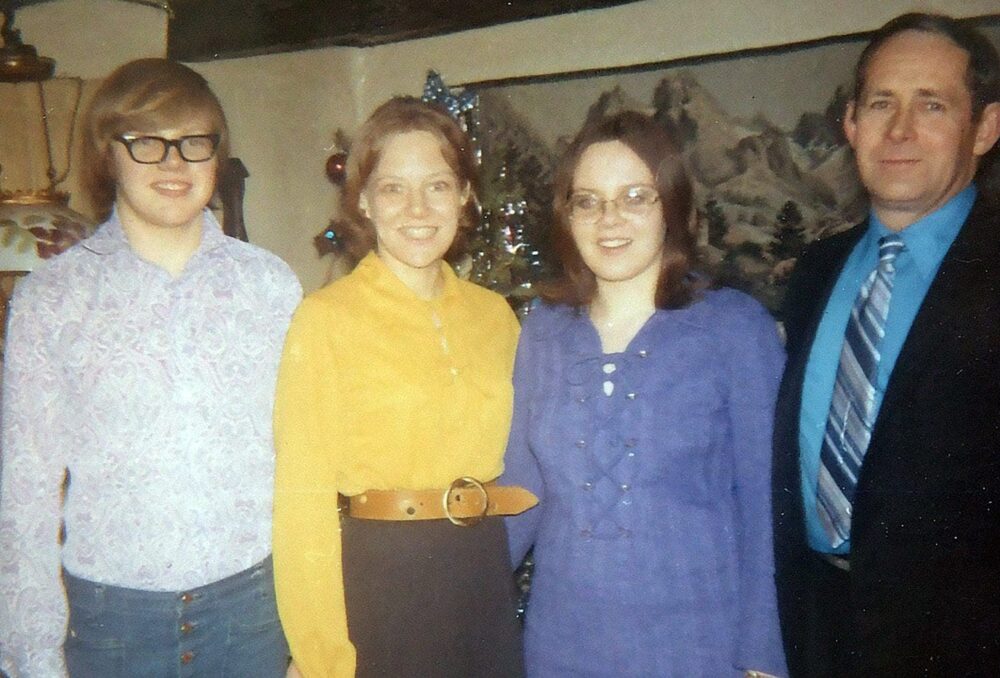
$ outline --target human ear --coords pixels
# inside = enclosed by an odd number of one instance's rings
[[[988,153],[1000,137],[1000,102],[992,102],[984,108],[977,123],[975,141],[973,148],[974,155],[980,157]]]
[[[850,146],[854,149],[857,130],[856,117],[856,101],[850,100],[846,105],[843,122],[843,130]]]

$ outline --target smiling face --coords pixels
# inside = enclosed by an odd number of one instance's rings
[[[130,229],[155,232],[165,229],[200,230],[202,225],[202,212],[214,194],[218,161],[217,156],[205,162],[185,162],[180,156],[177,148],[171,148],[165,159],[157,164],[140,164],[131,158],[125,145],[117,141],[111,141],[111,148],[116,184],[115,205],[123,225]],[[152,135],[173,139],[188,135],[213,133],[204,122],[195,122],[186,125],[133,132],[139,135]]]
[[[886,42],[873,56],[865,72],[864,87],[858,101],[850,103],[845,120],[845,132],[855,154],[860,176],[870,195],[874,212],[889,228],[900,230],[937,209],[972,182],[980,158],[996,142],[1000,104],[989,104],[977,122],[973,120],[971,95],[965,80],[970,56],[967,52],[943,36],[928,32],[904,31]]]
[[[573,176],[572,192],[575,197],[585,193],[605,202],[595,220],[573,218],[572,213],[569,220],[573,240],[583,261],[596,277],[599,290],[605,285],[642,279],[648,282],[651,290],[655,288],[664,251],[665,223],[660,203],[654,203],[641,214],[623,212],[614,201],[632,188],[656,191],[654,175],[640,157],[619,140],[593,143],[582,152]]]
[[[359,202],[360,211],[374,224],[377,240],[376,253],[404,283],[430,272],[437,275],[439,265],[455,238],[462,209],[469,199],[469,187],[460,185],[458,177],[442,155],[440,140],[430,132],[419,130],[399,133],[387,138],[381,150],[378,161],[361,194]]]

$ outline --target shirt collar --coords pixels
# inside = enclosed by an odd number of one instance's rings
[[[117,208],[114,208],[108,220],[102,224],[94,234],[82,242],[82,246],[99,255],[109,255],[124,249],[129,249],[129,245],[118,214]],[[227,238],[213,212],[205,207],[203,211],[203,218],[202,235],[199,247],[194,256],[209,252],[225,244]]]
[[[898,235],[903,241],[917,268],[923,276],[932,276],[936,271],[943,257],[968,217],[977,196],[977,190],[974,185],[970,184],[935,211],[914,222],[899,232],[892,231],[879,220],[874,210],[870,211],[870,227],[867,234],[868,242],[866,246],[872,248],[877,252],[879,238],[889,235]]]
[[[447,262],[441,261],[440,265],[443,278],[442,294],[437,298],[429,300],[421,299],[400,280],[376,254],[373,250],[367,254],[359,263],[355,270],[361,275],[367,278],[378,288],[399,298],[422,302],[445,302],[459,294],[459,280],[453,269]]]

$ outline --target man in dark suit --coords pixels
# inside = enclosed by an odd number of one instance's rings
[[[941,16],[908,13],[881,27],[859,60],[854,94],[843,123],[872,206],[866,223],[812,245],[801,257],[790,282],[785,312],[788,362],[779,398],[776,424],[773,496],[777,587],[788,665],[793,676],[945,676],[1000,675],[1000,214],[996,198],[974,182],[977,169],[1000,135],[1000,65],[995,47],[968,26]]]

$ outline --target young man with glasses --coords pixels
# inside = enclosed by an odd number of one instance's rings
[[[12,676],[284,676],[288,652],[275,609],[270,559],[273,458],[271,419],[275,375],[286,330],[302,290],[290,269],[272,254],[225,236],[207,205],[214,194],[217,172],[228,151],[228,131],[221,106],[203,78],[189,68],[163,59],[144,59],[121,66],[100,87],[84,119],[85,182],[97,213],[105,220],[95,234],[29,276],[17,290],[11,311],[3,389],[3,476],[0,491],[0,645],[4,669]]]

